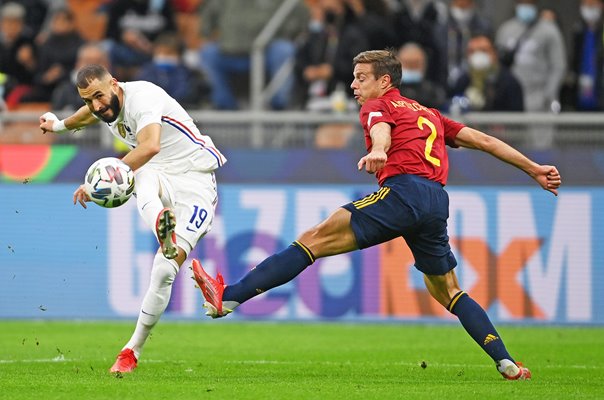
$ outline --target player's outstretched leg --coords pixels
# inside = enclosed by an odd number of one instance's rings
[[[176,236],[175,232],[176,222],[176,218],[174,212],[169,208],[164,208],[159,212],[156,222],[156,231],[163,255],[169,259],[173,259],[177,257],[178,253],[178,249],[176,243]]]
[[[137,366],[137,359],[132,349],[125,348],[121,351],[117,357],[115,362],[109,371],[112,373],[125,373],[132,372]]]
[[[222,275],[218,272],[216,279],[212,278],[203,268],[199,260],[193,258],[192,265],[194,278],[202,292],[205,299],[204,308],[207,309],[206,315],[210,316],[213,318],[220,318],[232,312],[232,310],[224,307],[223,306],[222,298],[225,286]]]

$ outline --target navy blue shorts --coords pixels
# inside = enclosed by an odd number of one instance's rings
[[[351,226],[356,238],[358,248],[363,249],[385,242],[400,236],[405,239],[415,258],[415,267],[424,274],[433,275],[443,275],[458,265],[450,247],[447,231],[447,221],[449,214],[449,197],[441,184],[416,175],[397,175],[387,179],[379,191],[342,206],[351,212]]]

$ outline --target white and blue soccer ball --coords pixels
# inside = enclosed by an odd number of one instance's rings
[[[103,207],[110,208],[118,207],[125,203],[132,195],[134,191],[134,173],[130,167],[118,158],[110,157],[106,157],[96,161],[91,165],[86,173],[84,185],[87,194],[93,202]]]

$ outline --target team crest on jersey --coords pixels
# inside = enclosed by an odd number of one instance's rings
[[[131,133],[131,129],[126,125],[122,122],[120,122],[117,124],[117,128],[119,133],[122,138],[126,138],[127,133]]]

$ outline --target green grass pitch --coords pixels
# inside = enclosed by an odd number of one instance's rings
[[[0,399],[113,399],[117,400],[188,399],[530,399],[604,399],[604,328],[520,326],[500,326],[499,331],[512,353],[533,371],[532,381],[510,382],[501,378],[490,360],[458,325],[424,325],[404,323],[381,324],[252,322],[206,320],[202,322],[181,322],[161,321],[153,332],[135,372],[119,377],[107,373],[116,355],[133,330],[134,322],[0,321]]]

